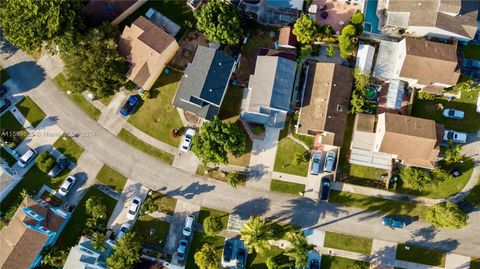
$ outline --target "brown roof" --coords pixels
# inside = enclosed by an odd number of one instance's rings
[[[439,144],[443,135],[443,125],[435,124],[436,121],[391,113],[383,113],[378,116],[385,117],[385,126],[377,126],[377,133],[384,127],[385,132],[380,147],[379,152],[389,153],[398,155],[398,159],[403,160],[404,164],[427,168],[433,168],[439,152]]]
[[[291,46],[296,47],[297,45],[297,41],[295,36],[292,32],[292,27],[290,26],[285,26],[280,29],[279,38],[279,45]]]
[[[151,87],[151,76],[159,74],[178,49],[178,45],[175,39],[161,28],[141,15],[134,21],[130,27],[126,26],[119,41],[118,49],[120,53],[132,63],[132,67],[127,74],[128,78],[134,82],[139,86],[147,90]]]
[[[314,135],[321,132],[327,132],[335,134],[333,144],[340,147],[343,143],[344,131],[347,119],[349,102],[353,81],[353,74],[352,69],[337,64],[329,63],[314,63],[309,65],[309,68],[304,96],[300,113],[298,132],[301,133]]]
[[[421,90],[421,92],[425,92],[434,94],[439,96],[443,95],[443,93],[444,87],[432,85],[429,85],[425,87]]]
[[[406,48],[406,56],[400,72],[400,77],[403,77],[417,79],[419,84],[428,85],[435,83],[440,83],[450,85],[455,85],[459,79],[460,73],[456,55],[457,43],[449,44],[430,41],[422,39],[408,37],[405,38]]]
[[[359,112],[356,116],[356,126],[355,130],[366,132],[374,133],[375,131],[375,123],[376,119],[375,115],[360,113]]]
[[[93,25],[98,25],[104,21],[108,21],[112,22],[114,20],[139,0],[92,0],[81,10],[81,14],[87,18]]]

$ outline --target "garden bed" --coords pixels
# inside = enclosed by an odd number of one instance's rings
[[[62,199],[61,199],[48,191],[47,189],[41,196],[41,199],[45,201],[54,207],[59,207],[62,203],[63,202]]]

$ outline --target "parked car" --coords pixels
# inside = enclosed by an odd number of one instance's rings
[[[7,90],[7,87],[3,85],[0,85],[0,96],[4,96],[2,95],[6,94]]]
[[[133,95],[129,97],[127,101],[122,107],[120,110],[120,114],[123,116],[127,116],[131,114],[133,112],[140,102],[141,99],[139,95]]]
[[[389,227],[394,228],[403,228],[406,226],[406,222],[401,220],[393,216],[387,216],[382,218],[382,224]]]
[[[225,240],[225,244],[223,252],[223,259],[226,263],[230,262],[232,257],[233,251],[233,242],[231,240],[227,240],[226,242]]]
[[[76,182],[76,178],[73,176],[68,176],[64,181],[60,187],[58,191],[58,193],[62,196],[66,196],[75,183]]]
[[[325,201],[329,201],[328,200],[330,192],[331,184],[331,176],[326,176],[321,179],[321,192],[320,199]]]
[[[444,109],[442,112],[443,116],[448,118],[459,119],[463,119],[464,117],[464,112],[459,110],[449,109]]]
[[[321,153],[316,153],[312,154],[312,159],[310,173],[313,175],[318,175],[321,171]]]
[[[187,247],[188,247],[188,240],[184,239],[182,240],[181,240],[179,245],[177,249],[177,260],[179,261],[183,261],[185,259]]]
[[[467,138],[467,134],[462,132],[459,132],[451,130],[445,130],[443,139],[446,141],[451,140],[456,143],[466,143]]]
[[[324,170],[326,172],[331,172],[334,170],[335,164],[335,160],[336,156],[335,152],[331,151],[328,151],[325,157]]]
[[[0,113],[4,111],[9,108],[11,104],[10,100],[6,99],[0,99]]]
[[[50,170],[47,174],[48,174],[48,176],[53,178],[54,177],[58,176],[62,170],[63,171],[66,167],[67,169],[69,162],[67,159],[61,159],[56,162],[56,163]]]
[[[189,151],[192,145],[192,141],[193,137],[196,133],[197,132],[193,129],[189,128],[186,132],[182,143],[181,150],[186,152]]]
[[[319,260],[315,259],[313,259],[310,261],[309,268],[310,269],[320,269],[320,265]]]
[[[187,237],[188,237],[192,234],[193,230],[193,226],[195,222],[195,216],[193,215],[188,215],[186,219],[183,231],[183,235]]]
[[[38,153],[34,150],[30,148],[29,148],[25,154],[23,154],[17,162],[18,165],[23,168],[24,167],[25,167],[31,162],[34,160],[37,154]]]
[[[130,223],[127,222],[127,223],[122,224],[116,237],[116,241],[120,240],[125,234],[125,233],[129,231],[131,227]]]
[[[247,256],[246,250],[245,248],[241,248],[238,250],[237,257],[237,269],[241,269],[245,268],[246,260],[246,254]]]
[[[134,197],[132,201],[129,209],[127,213],[127,219],[132,220],[134,220],[138,214],[140,209],[141,203],[141,198],[137,197]]]

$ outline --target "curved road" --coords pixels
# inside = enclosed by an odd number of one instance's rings
[[[245,216],[252,215],[262,215],[281,221],[290,222],[303,227],[319,227],[323,230],[333,231],[397,242],[409,242],[428,247],[437,248],[469,256],[479,256],[480,249],[480,211],[470,213],[470,224],[466,229],[459,231],[435,231],[422,221],[416,221],[402,230],[392,230],[379,223],[382,213],[337,206],[315,200],[244,188],[234,189],[224,183],[193,175],[163,163],[139,151],[120,140],[87,116],[45,74],[32,58],[22,51],[15,51],[1,41],[0,48],[1,63],[18,85],[22,93],[31,97],[49,117],[53,117],[64,132],[94,133],[94,136],[79,135],[76,140],[83,148],[104,163],[131,179],[141,183],[149,188],[199,205],[235,213]]]

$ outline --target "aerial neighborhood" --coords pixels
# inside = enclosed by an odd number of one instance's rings
[[[316,269],[419,268],[480,269],[480,0],[52,0],[36,1],[2,0],[0,10],[0,268],[131,269],[299,268]]]

